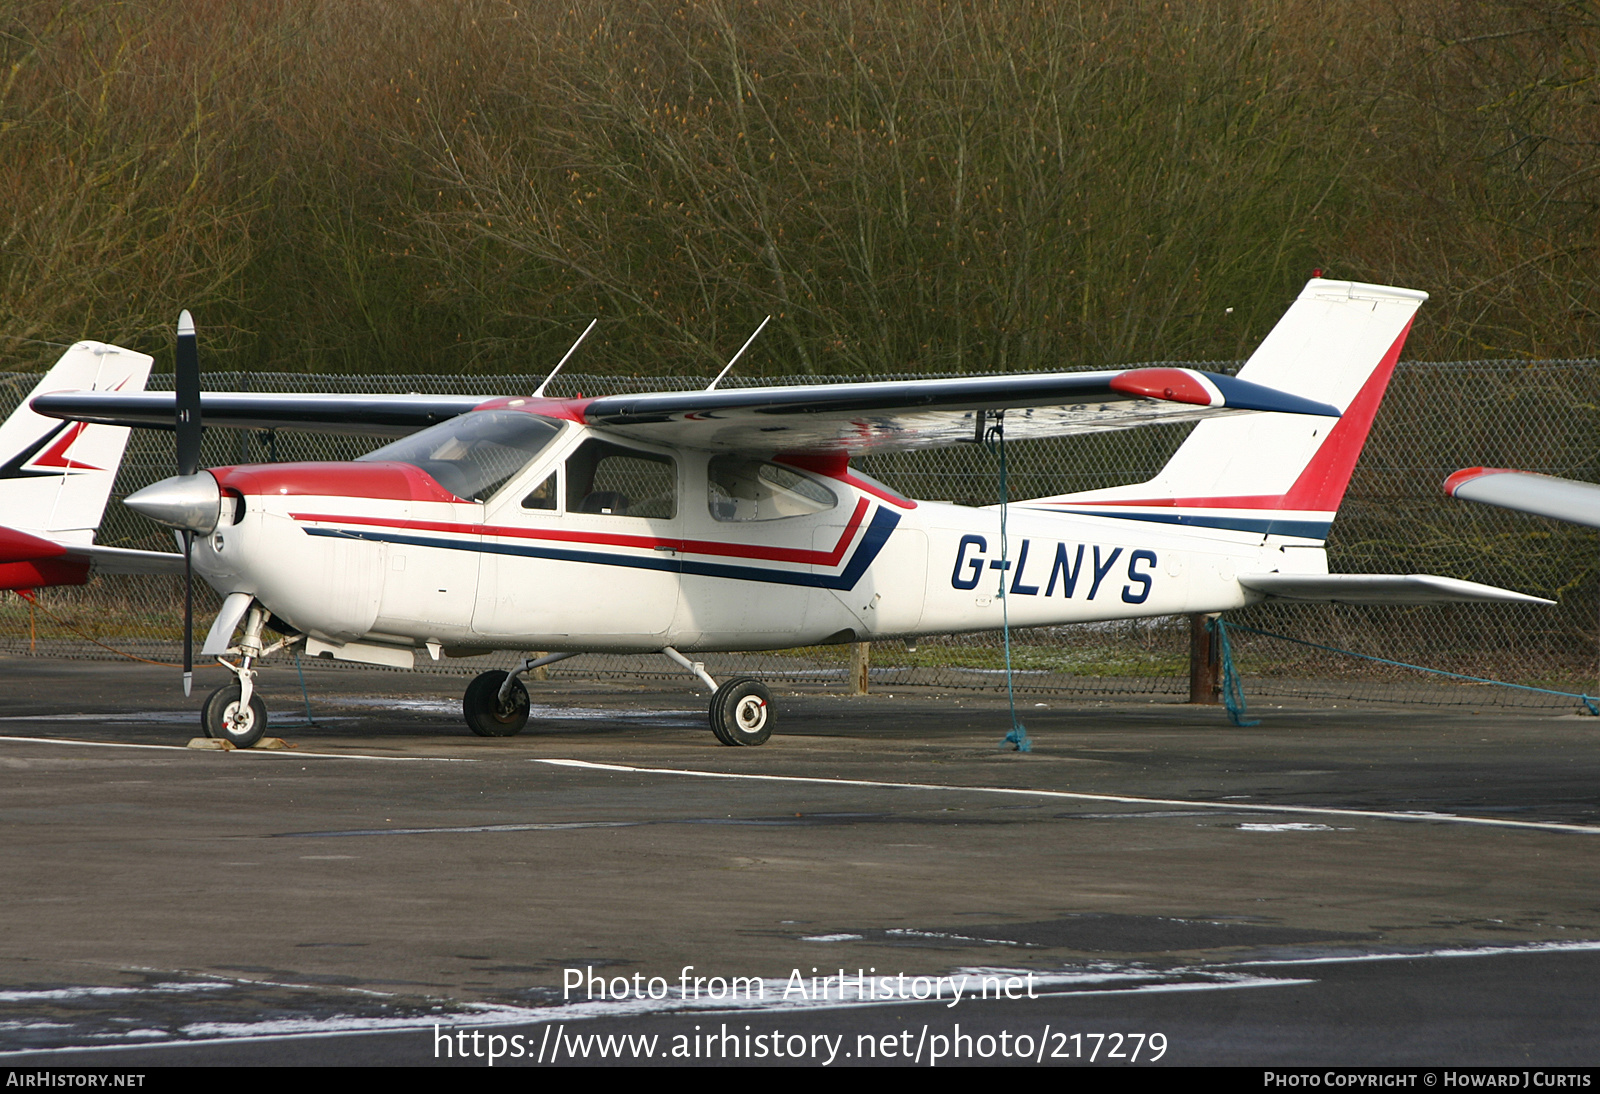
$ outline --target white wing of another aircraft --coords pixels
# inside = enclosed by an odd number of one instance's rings
[[[183,573],[181,555],[95,546],[93,541],[128,441],[128,428],[78,422],[62,422],[35,412],[30,401],[58,392],[82,390],[119,396],[142,390],[151,369],[151,357],[98,342],[79,342],[68,349],[0,429],[0,590],[85,583],[90,573]]]
[[[1600,485],[1533,473],[1497,468],[1474,467],[1457,471],[1444,481],[1445,493],[1458,498],[1593,527],[1600,527]]]

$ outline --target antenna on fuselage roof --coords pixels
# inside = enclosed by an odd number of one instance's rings
[[[533,394],[534,398],[542,397],[546,388],[598,322],[598,318],[596,316],[578,337],[566,353]]]
[[[705,390],[709,391],[715,389],[717,385],[727,374],[738,360],[770,321],[773,316],[769,314],[750,337]]]

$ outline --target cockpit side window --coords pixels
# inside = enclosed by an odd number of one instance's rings
[[[670,457],[633,449],[592,438],[583,443],[566,463],[567,512],[668,519],[676,517],[677,472],[675,463]]]
[[[557,507],[557,477],[556,473],[552,473],[530,492],[524,496],[520,506],[524,509],[554,511]]]
[[[392,461],[408,463],[420,468],[457,497],[483,502],[548,446],[563,429],[558,421],[516,411],[492,410],[468,413],[408,436],[358,458],[362,461]]]
[[[708,509],[715,520],[725,522],[765,521],[826,511],[838,505],[832,490],[794,470],[777,464],[733,456],[715,456],[708,463]]]

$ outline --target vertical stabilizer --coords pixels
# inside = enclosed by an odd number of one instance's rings
[[[1200,422],[1157,476],[1145,483],[1038,499],[1028,505],[1055,510],[1320,541],[1325,539],[1388,384],[1414,316],[1427,294],[1420,291],[1314,278],[1238,374],[1240,378],[1340,407],[1339,420],[1277,413],[1243,414]]]
[[[0,526],[46,535],[62,543],[91,544],[98,527],[130,435],[126,427],[63,421],[35,413],[28,404],[38,395],[66,391],[143,391],[153,363],[150,356],[95,342],[79,342],[68,349],[0,428]]]

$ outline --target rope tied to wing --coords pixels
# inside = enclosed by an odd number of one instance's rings
[[[1590,714],[1600,716],[1600,702],[1586,694],[1568,692],[1467,675],[1375,656],[1312,642],[1240,624],[1232,624],[1234,629],[1274,639],[1373,662],[1473,683],[1492,685],[1543,694],[1579,699]],[[1231,670],[1231,662],[1228,658],[1225,631],[1219,627],[1218,633],[1223,634],[1222,643],[1225,676]]]
[[[1004,639],[1005,673],[1011,728],[1002,741],[1001,747],[1020,752],[1032,752],[1032,742],[1025,727],[1017,718],[1015,701],[1007,589],[1007,581],[1009,574],[1007,536],[1008,498],[1008,475],[1002,410],[995,412],[994,422],[985,433],[985,446],[998,455],[1000,498],[1000,558],[998,594],[1002,605],[1002,628]]]

